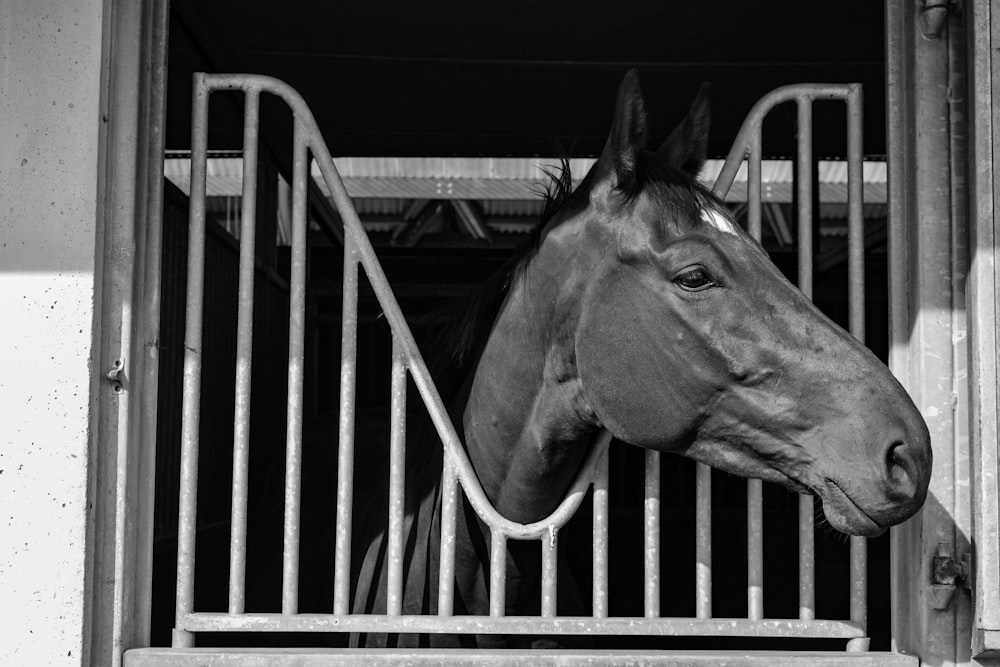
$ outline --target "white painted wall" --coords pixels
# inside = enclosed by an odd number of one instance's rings
[[[85,604],[84,590],[88,444],[91,399],[89,362],[93,345],[99,113],[103,0],[0,0],[0,665],[80,664],[84,632]]]

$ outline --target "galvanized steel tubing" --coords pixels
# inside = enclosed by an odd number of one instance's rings
[[[708,465],[698,462],[696,466],[696,508],[695,519],[696,541],[696,569],[695,573],[696,599],[696,619],[707,619],[712,617],[712,543],[711,478],[712,470]]]
[[[863,193],[863,158],[862,137],[863,101],[861,85],[853,84],[847,99],[848,151],[848,256],[850,332],[861,342],[865,342],[865,314],[864,307],[865,285],[864,262]],[[851,585],[850,618],[864,629],[867,624],[867,540],[862,537],[852,537],[850,542],[851,564]],[[863,651],[868,650],[868,639],[849,641],[848,650]]]
[[[813,195],[814,191],[812,137],[812,101],[808,98],[799,98],[798,103],[798,146],[796,179],[798,211],[798,284],[800,290],[811,300],[813,296]],[[815,552],[813,500],[811,495],[806,494],[799,497],[798,514],[799,559],[799,616],[802,620],[815,618]]]
[[[288,379],[284,526],[283,541],[282,613],[293,614],[297,612],[299,561],[303,406],[304,352],[307,222],[306,218],[308,166],[307,140],[302,126],[295,122],[293,133],[292,223],[290,277]]]
[[[398,615],[402,613],[403,584],[403,528],[405,485],[405,438],[406,416],[406,360],[394,335],[392,348],[390,438],[389,507],[387,544],[387,614]]]
[[[847,103],[849,233],[848,242],[850,332],[860,340],[864,341],[864,239],[862,209],[863,202],[862,97],[860,84],[803,84],[776,89],[757,102],[743,124],[712,191],[718,196],[725,198],[744,159],[748,158],[748,232],[759,241],[761,192],[760,173],[761,149],[761,125],[766,115],[775,105],[794,100],[798,106],[798,132],[797,171],[799,288],[812,299],[813,261],[813,204],[812,103],[816,100],[843,100]],[[812,496],[804,495],[799,498],[799,618],[804,621],[815,619],[815,554],[813,514],[814,502]],[[754,534],[761,527],[759,483],[750,479],[748,486],[748,616],[752,619],[762,612],[762,583],[760,567],[760,534]],[[862,631],[863,636],[850,640],[848,650],[866,650],[869,641],[864,636],[867,619],[866,542],[864,538],[851,537],[851,619]],[[699,519],[711,509],[704,506],[710,475],[700,473],[697,487]],[[710,588],[697,583],[697,612],[701,618]],[[699,554],[697,568],[698,576],[707,576],[710,572]],[[699,525],[698,554],[711,543],[700,535]]]
[[[747,617],[752,620],[759,620],[763,618],[763,509],[762,482],[757,479],[748,479],[747,487]],[[748,232],[753,239],[760,242],[762,237],[762,179],[761,175],[762,157],[762,142],[761,129],[758,125],[752,135],[749,144],[748,181]]]
[[[608,479],[609,481],[607,442],[603,444],[604,453],[599,459],[594,473],[593,492],[593,552],[592,613],[595,618],[605,618],[609,615],[608,606],[609,602],[608,587],[608,548],[609,514]],[[610,441],[610,434],[606,431],[601,435],[606,441]]]
[[[550,528],[548,537],[542,537],[541,542],[542,565],[541,616],[546,617],[554,617],[557,613],[557,573],[558,551],[558,531],[554,526]]]
[[[246,91],[245,106],[243,161],[243,182],[241,206],[241,226],[239,244],[239,271],[234,430],[231,535],[230,545],[229,614],[242,613],[244,608],[249,451],[254,281],[258,131],[259,121],[259,93],[252,89]]]
[[[815,638],[860,638],[863,631],[849,621],[828,620],[768,619],[753,621],[743,618],[720,618],[716,619],[616,617],[608,618],[574,617],[507,616],[499,617],[466,615],[444,618],[434,615],[412,615],[392,616],[376,614],[298,614],[292,615],[257,613],[231,615],[224,613],[196,613],[185,617],[183,629],[194,632],[223,631],[250,632],[337,632],[482,634],[660,636]]]
[[[441,539],[439,565],[438,614],[446,617],[453,615],[454,589],[455,538],[456,534],[458,481],[454,466],[447,454],[444,458],[442,477],[442,504]]]
[[[748,479],[747,484],[747,542],[748,562],[747,569],[748,579],[747,594],[748,616],[749,620],[759,620],[763,618],[763,520],[762,497],[762,482],[758,479]]]
[[[197,74],[194,87],[191,202],[178,567],[177,612],[174,646],[191,646],[191,632],[229,630],[278,631],[491,632],[545,634],[568,633],[850,637],[864,638],[863,583],[860,596],[852,595],[852,622],[809,620],[804,610],[800,621],[711,619],[711,470],[706,466],[697,466],[696,619],[655,619],[659,614],[659,453],[649,452],[646,458],[646,614],[650,619],[608,619],[608,432],[600,431],[566,498],[548,518],[529,524],[508,521],[491,506],[462,447],[311,114],[302,99],[286,84],[264,76]],[[249,404],[250,326],[242,326],[252,312],[252,260],[248,275],[244,255],[252,259],[258,93],[274,93],[289,105],[294,113],[293,222],[285,529],[281,616],[242,613],[245,522],[245,445],[246,408]],[[243,90],[246,94],[244,215],[241,245],[241,350],[247,351],[239,370],[237,416],[234,457],[234,509],[232,581],[229,614],[193,613],[193,587],[204,248],[204,218],[208,95],[211,90]],[[345,227],[334,614],[297,615],[299,505],[301,476],[303,326],[308,149],[312,152]],[[390,489],[388,615],[349,615],[350,573],[359,264],[363,266],[393,333]],[[440,573],[437,617],[401,615],[406,378],[409,371],[444,445]],[[575,512],[592,482],[594,487],[593,540],[593,619],[556,618],[558,531]],[[459,484],[472,508],[491,529],[490,618],[453,617],[455,541]],[[760,120],[771,106],[787,99],[841,98],[846,87],[805,86],[775,91],[754,108],[715,186],[716,195],[724,196],[749,148],[751,233],[760,236]],[[542,548],[542,618],[504,617],[507,539],[540,540]],[[750,481],[748,516],[750,523],[748,617],[762,620],[760,482]],[[860,227],[860,178],[851,177],[852,225]],[[801,585],[812,591],[808,577]]]
[[[761,218],[762,180],[761,174],[762,156],[762,142],[760,128],[758,127],[750,140],[748,151],[749,151],[747,190],[747,207],[748,225],[747,230],[751,237],[760,242],[762,232]]]
[[[194,76],[193,93],[192,140],[188,255],[182,409],[176,602],[176,613],[172,644],[176,647],[184,648],[193,646],[193,636],[182,629],[187,616],[194,611],[194,586],[199,430],[201,378],[202,323],[204,284],[206,171],[207,165],[208,92],[202,73]]]
[[[347,614],[349,605],[353,491],[354,447],[358,302],[358,257],[356,240],[352,234],[344,234],[342,329],[340,371],[339,431],[338,473],[336,523],[334,598],[334,614]]]
[[[503,532],[496,528],[492,528],[491,537],[491,547],[489,567],[490,572],[489,608],[491,617],[501,617],[505,615],[506,560],[507,553],[506,538]]]
[[[644,613],[647,618],[655,618],[660,616],[660,578],[659,555],[660,533],[660,452],[653,450],[645,450],[644,524]]]

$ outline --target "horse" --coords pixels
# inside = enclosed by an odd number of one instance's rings
[[[619,88],[611,130],[600,157],[575,190],[565,174],[557,179],[549,214],[522,255],[506,269],[460,328],[460,353],[471,370],[450,401],[450,412],[483,489],[499,514],[524,524],[544,518],[558,506],[598,435],[605,431],[628,445],[684,456],[739,476],[757,478],[819,497],[829,525],[843,533],[873,537],[914,514],[925,500],[932,464],[930,436],[919,411],[893,375],[866,347],[823,315],[771,262],[762,247],[736,224],[724,204],[695,180],[706,159],[709,124],[708,89],[699,91],[687,115],[657,150],[648,150],[644,103],[635,71],[627,73]],[[431,437],[408,449],[403,614],[436,614],[442,453]],[[383,466],[358,462],[356,496],[353,613],[384,613],[386,607],[385,536],[386,500],[366,497],[374,489],[384,496]],[[489,614],[489,532],[466,503],[459,512],[455,565],[455,614]],[[538,614],[539,568],[536,549],[514,541],[508,543],[506,607],[510,615]],[[517,638],[359,635],[354,644],[519,646]],[[580,597],[559,567],[561,608],[581,608]]]

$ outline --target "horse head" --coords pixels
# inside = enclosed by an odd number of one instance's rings
[[[694,180],[705,160],[709,119],[707,90],[700,91],[687,117],[656,152],[645,149],[645,113],[636,75],[629,72],[620,88],[613,127],[602,154],[567,206],[543,230],[538,260],[532,263],[531,283],[546,282],[554,319],[561,321],[579,391],[576,400],[597,424],[628,444],[681,454],[737,475],[759,478],[820,497],[830,525],[845,533],[874,536],[914,514],[926,498],[932,459],[928,429],[914,404],[886,367],[862,344],[827,318],[775,267],[759,244],[734,223],[726,207]]]

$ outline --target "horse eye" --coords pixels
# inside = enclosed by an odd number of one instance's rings
[[[698,291],[706,289],[714,285],[712,279],[704,268],[698,267],[684,272],[678,275],[674,278],[674,282],[681,286],[684,289],[690,291]]]

